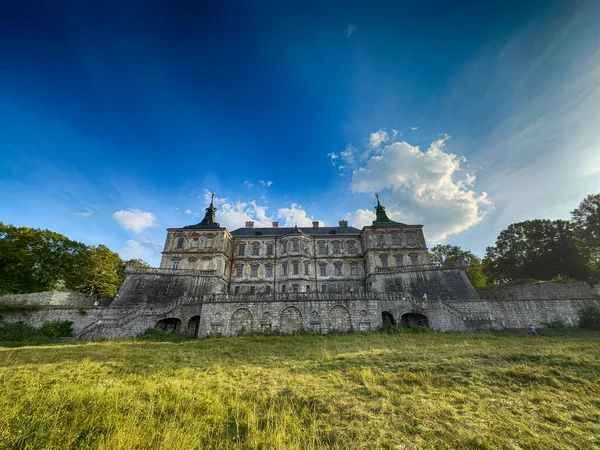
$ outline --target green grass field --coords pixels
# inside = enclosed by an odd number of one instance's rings
[[[600,448],[600,333],[574,332],[569,335],[537,338],[494,333],[398,334],[222,338],[174,342],[141,340],[0,348],[0,449],[59,449],[72,448],[129,449],[249,449],[376,448],[391,449],[436,448],[585,449]]]

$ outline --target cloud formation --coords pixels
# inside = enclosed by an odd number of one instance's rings
[[[357,27],[352,24],[349,24],[346,30],[346,37],[349,38],[357,29]]]
[[[373,149],[378,148],[382,145],[381,144],[389,140],[389,135],[386,130],[382,128],[377,131],[370,134],[369,141],[369,147]]]
[[[142,243],[140,240],[132,239],[126,241],[124,249],[120,252],[120,256],[125,260],[137,259],[141,259],[147,262],[156,261],[160,261],[160,247],[156,242],[145,239],[142,238]]]
[[[460,233],[479,223],[494,207],[485,192],[477,193],[474,189],[476,178],[474,173],[463,168],[467,159],[445,151],[446,141],[451,137],[445,136],[431,144],[426,152],[406,142],[391,143],[383,148],[379,154],[369,156],[365,161],[354,158],[358,163],[353,166],[350,188],[354,193],[372,193],[376,191],[383,191],[381,200],[393,220],[408,223],[426,224],[428,237],[433,242],[443,241],[448,235]],[[346,215],[351,223],[358,225],[370,224],[375,217],[373,212],[361,209]]]
[[[112,216],[121,226],[122,228],[134,231],[135,233],[139,233],[146,228],[153,227],[157,220],[156,216],[150,212],[146,212],[136,209],[132,209],[128,210],[122,210],[115,212]]]
[[[266,187],[270,187],[273,183],[272,181],[268,180],[259,180],[259,183],[264,186]]]

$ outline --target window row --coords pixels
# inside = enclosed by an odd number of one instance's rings
[[[296,262],[289,264],[284,262],[281,266],[282,276],[287,276],[291,274],[296,275],[310,275],[310,263],[303,263]],[[339,263],[333,264],[333,272],[330,272],[332,268],[325,264],[319,264],[319,276],[342,276],[346,275],[343,264]],[[259,264],[252,264],[250,267],[250,277],[259,277]],[[235,265],[235,276],[240,277],[244,276],[244,270],[245,266],[242,264]],[[354,276],[359,275],[358,270],[358,265],[354,263],[349,265],[350,270],[349,275]],[[266,264],[264,273],[266,277],[273,277],[273,265]]]
[[[241,286],[234,286],[233,291],[234,294],[270,294],[278,291],[274,291],[272,285],[267,285],[258,289],[256,286]],[[291,294],[308,293],[314,292],[314,286],[310,284],[303,285],[295,284],[288,286],[282,283],[279,287],[278,292],[282,294],[291,293]],[[320,293],[333,293],[354,292],[354,288],[349,286],[345,286],[341,284],[326,284],[324,283],[320,285]]]
[[[415,235],[412,233],[401,234],[399,233],[391,233],[391,244],[395,246],[403,245],[403,243],[405,240],[407,245],[413,245],[417,243]],[[381,233],[375,235],[376,245],[379,246],[386,246],[386,235]]]
[[[344,249],[344,243],[339,241],[334,241],[330,243],[325,241],[319,241],[317,244],[317,253],[321,255],[334,254],[341,254],[346,250],[348,254],[358,254],[358,244],[354,241],[350,241],[346,242],[346,249]],[[305,240],[293,239],[289,241],[280,242],[280,249],[282,254],[290,252],[301,252],[308,253],[310,249],[310,242]],[[261,254],[261,247],[265,247],[265,255],[274,255],[275,251],[275,243],[269,243],[263,244],[259,243],[253,243],[249,245],[250,249],[250,255],[257,256]],[[248,243],[240,243],[237,247],[237,256],[246,256]]]
[[[202,237],[192,237],[190,240],[188,237],[187,241],[189,245],[188,248],[209,248],[214,246],[215,235],[210,234]],[[177,237],[175,247],[177,249],[183,249],[186,242],[186,238],[182,237]]]
[[[409,254],[405,261],[404,255],[394,255],[395,266],[402,266],[410,264],[415,265],[419,263],[419,254]],[[382,268],[386,268],[390,267],[388,255],[380,255],[379,257]]]

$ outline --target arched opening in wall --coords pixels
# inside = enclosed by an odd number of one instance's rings
[[[181,328],[181,320],[177,318],[166,318],[158,321],[156,324],[155,328],[165,332],[175,333],[179,333]]]
[[[401,316],[401,326],[422,326],[429,327],[429,322],[427,316],[417,313],[406,313]]]
[[[382,320],[383,328],[388,328],[396,325],[396,322],[394,317],[392,313],[388,311],[384,311],[380,314],[382,314]]]
[[[189,319],[187,326],[187,333],[186,331],[187,336],[194,337],[198,337],[199,328],[200,322],[200,315],[196,315]]]
[[[287,334],[292,334],[302,329],[302,316],[300,311],[296,307],[290,306],[284,309],[280,314],[280,331]]]
[[[236,335],[252,333],[253,329],[253,318],[252,314],[248,309],[244,308],[238,308],[232,315],[230,321],[230,327],[232,334]]]

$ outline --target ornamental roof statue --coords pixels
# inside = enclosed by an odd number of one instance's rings
[[[217,208],[214,207],[214,198],[215,194],[213,191],[211,197],[211,202],[209,207],[205,209],[206,213],[204,219],[199,223],[195,225],[191,225],[183,227],[186,229],[193,228],[220,228],[220,224],[216,220],[216,212]]]

